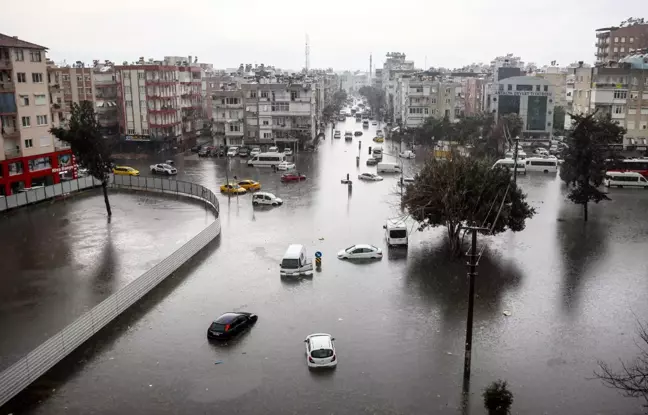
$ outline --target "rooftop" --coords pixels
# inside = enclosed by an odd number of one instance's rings
[[[36,44],[21,40],[16,36],[11,36],[5,35],[0,33],[0,47],[17,48],[46,50],[48,48]]]

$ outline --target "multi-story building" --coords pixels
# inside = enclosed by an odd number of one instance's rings
[[[49,131],[52,126],[51,102],[47,79],[46,48],[17,38],[0,34],[0,148],[0,196],[16,193],[26,188],[59,183],[61,179],[74,178],[76,172],[72,155],[68,147],[56,142]]]
[[[95,102],[95,92],[93,74],[93,68],[85,66],[83,63],[79,62],[72,66],[57,66],[50,60],[47,65],[48,71],[48,82],[51,91],[56,91],[56,95],[55,107],[60,107],[56,118],[58,122],[63,122],[69,119],[71,108],[73,103],[79,104],[82,101],[86,101]],[[57,116],[62,113],[63,118]],[[57,99],[62,98],[62,103]]]
[[[382,78],[381,83],[382,87],[385,92],[387,117],[394,123],[396,120],[396,116],[399,111],[396,108],[396,81],[399,76],[405,74],[411,74],[416,72],[413,61],[407,61],[405,53],[395,52],[386,53],[386,58],[381,73]],[[402,102],[398,105],[402,106]]]
[[[536,76],[540,77],[546,80],[550,83],[554,90],[555,106],[559,106],[565,108],[567,105],[567,69],[554,66],[548,66],[537,72]]]
[[[474,77],[466,80],[465,97],[464,101],[465,103],[465,115],[475,115],[482,112],[484,86],[486,82],[484,78],[478,78]]]
[[[624,148],[629,149],[639,149],[645,151],[648,147],[648,62],[648,54],[638,54],[624,57],[620,61],[591,68],[580,67],[573,69],[575,78],[573,104],[573,113],[588,114],[595,112],[599,114],[609,115],[613,121],[624,127],[627,131],[624,140]]]
[[[497,117],[509,114],[517,114],[523,121],[522,135],[526,138],[546,139],[552,136],[553,127],[554,93],[552,85],[546,80],[535,76],[519,76],[503,77],[500,70],[499,81],[492,84],[489,94],[489,111]]]
[[[272,83],[266,78],[261,78],[259,82],[253,82],[249,79],[245,79],[238,83],[231,83],[213,92],[213,111],[215,143],[225,145],[265,145],[274,144],[291,146],[311,140],[315,137],[318,117],[318,101],[317,83],[310,79],[303,77],[299,79],[278,77]]]
[[[93,69],[93,81],[95,93],[94,99],[95,107],[98,116],[98,120],[102,133],[105,138],[117,138],[119,135],[119,119],[117,85],[116,76],[113,63],[109,61],[102,63],[95,61]]]
[[[199,66],[184,65],[178,66],[150,60],[146,62],[142,59],[135,64],[115,66],[117,89],[120,131],[124,136],[126,141],[149,142],[157,143],[157,147],[169,147],[177,144],[182,146],[189,145],[185,140],[195,138],[202,129],[204,120],[202,101],[202,87],[201,70]]]
[[[605,63],[611,61],[618,61],[625,57],[636,53],[641,50],[648,49],[648,25],[641,19],[637,21],[633,20],[628,22],[624,22],[622,26],[602,28],[596,30],[596,52],[595,54],[597,63]]]
[[[414,75],[403,75],[397,78],[395,100],[394,98],[396,122],[407,128],[419,127],[428,117],[440,118],[447,117],[450,121],[454,121],[456,113],[455,109],[456,89],[458,85],[456,83],[439,81],[436,77],[423,74]]]

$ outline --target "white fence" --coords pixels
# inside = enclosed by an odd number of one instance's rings
[[[91,177],[84,177],[78,179],[67,181],[52,185],[24,191],[17,194],[6,196],[0,196],[0,212],[49,199],[89,188],[100,186],[101,182]]]
[[[196,184],[166,179],[123,176],[115,176],[111,182],[111,186],[120,187],[127,187],[140,190],[170,192],[201,199],[213,209],[216,217],[214,222],[169,256],[142,275],[117,292],[113,294],[15,363],[0,374],[0,407],[64,358],[76,348],[91,337],[181,266],[221,233],[218,202],[215,195],[208,189]],[[40,191],[36,197],[46,197],[50,191],[45,189],[54,187],[62,192],[78,190],[82,184],[84,188],[101,185],[91,178],[84,178],[32,191]],[[55,196],[57,190],[51,190]]]

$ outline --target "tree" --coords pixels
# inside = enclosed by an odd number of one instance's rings
[[[460,237],[461,227],[470,224],[488,224],[494,235],[509,229],[520,232],[525,226],[525,220],[533,216],[536,211],[526,203],[526,197],[511,179],[510,172],[505,168],[492,169],[488,161],[462,157],[455,154],[450,161],[440,161],[433,158],[428,159],[411,185],[407,187],[402,203],[409,213],[419,224],[419,228],[446,226],[451,252],[456,256],[461,256],[461,244]]]
[[[513,402],[513,394],[507,388],[507,381],[497,380],[499,381],[492,382],[489,386],[485,388],[483,393],[484,405],[490,415],[506,415],[510,413],[510,407]]]
[[[644,407],[648,410],[648,327],[642,323],[638,323],[638,330],[641,341],[644,345],[644,347],[639,346],[640,351],[640,355],[634,362],[628,363],[621,362],[621,369],[618,373],[613,370],[604,362],[599,362],[599,370],[595,372],[595,376],[602,381],[608,387],[620,390],[626,397],[642,398],[645,402]]]
[[[111,150],[107,142],[102,137],[92,101],[83,101],[79,104],[73,103],[69,122],[66,127],[57,127],[50,130],[53,135],[61,141],[68,143],[76,157],[77,163],[88,170],[89,174],[101,181],[106,209],[109,218],[112,214],[107,191],[108,181],[112,163]]]
[[[383,110],[385,108],[386,100],[385,92],[381,89],[375,87],[369,86],[362,86],[359,90],[360,95],[366,98],[369,105],[376,116],[378,116]]]
[[[573,186],[567,197],[573,202],[583,206],[584,220],[588,221],[588,202],[598,203],[603,200],[610,200],[608,196],[598,189],[604,179],[608,159],[616,157],[610,145],[622,142],[625,129],[612,122],[610,116],[595,117],[593,113],[587,116],[571,115],[574,122],[574,128],[568,135],[566,141],[567,145],[562,152],[563,163],[560,170],[560,177],[568,185]]]
[[[502,116],[501,121],[505,124],[507,128],[511,138],[514,138],[520,136],[524,124],[522,119],[517,115],[519,114],[511,113]]]

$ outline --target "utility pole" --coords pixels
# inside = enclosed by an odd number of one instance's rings
[[[477,249],[477,231],[486,231],[490,230],[486,228],[471,226],[473,227],[464,227],[463,229],[472,231],[472,239],[470,260],[468,264],[469,268],[469,288],[468,309],[466,330],[465,353],[464,367],[463,388],[464,395],[469,394],[471,364],[472,342],[474,303],[474,289],[478,256]]]
[[[519,137],[514,138],[515,143],[514,162],[514,174],[513,172],[514,183],[517,183],[517,170],[518,168],[517,163],[518,157],[519,141]]]

